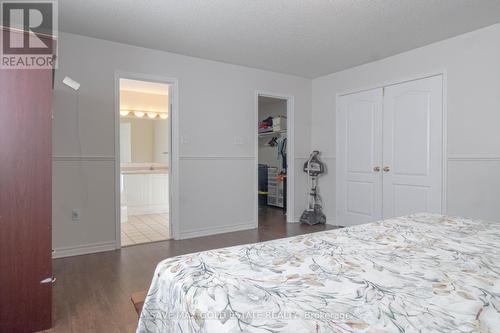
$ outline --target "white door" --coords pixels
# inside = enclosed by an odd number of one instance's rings
[[[169,166],[169,148],[170,144],[169,131],[169,122],[168,118],[166,119],[154,119],[154,159],[156,163],[161,163]]]
[[[342,225],[354,225],[379,220],[382,216],[382,178],[381,174],[382,144],[382,121],[383,91],[381,88],[340,97],[337,118],[338,125],[337,142],[338,161],[337,166],[337,222]]]
[[[123,163],[131,163],[131,122],[123,123],[121,121],[120,126],[120,162]]]
[[[383,217],[387,218],[419,212],[426,212],[441,213],[442,199],[442,148],[443,90],[442,75],[404,83],[386,87],[384,94],[383,139]]]

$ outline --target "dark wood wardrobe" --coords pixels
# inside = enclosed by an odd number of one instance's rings
[[[48,69],[0,69],[0,332],[33,332],[51,327],[52,298],[51,203],[51,132],[52,84],[53,71]]]

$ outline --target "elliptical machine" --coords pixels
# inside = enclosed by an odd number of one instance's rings
[[[322,201],[317,188],[318,177],[325,173],[325,164],[319,159],[320,151],[313,151],[308,160],[303,166],[303,170],[308,176],[308,183],[311,189],[309,195],[308,207],[302,214],[300,218],[300,222],[310,225],[319,224],[326,224],[326,217],[322,211]]]

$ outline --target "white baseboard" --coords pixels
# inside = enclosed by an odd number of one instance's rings
[[[239,231],[243,230],[254,229],[258,227],[257,221],[251,221],[243,223],[224,226],[219,226],[203,228],[199,228],[195,229],[180,231],[177,239],[187,239],[192,238],[212,235],[230,232]]]
[[[331,219],[327,219],[326,224],[329,225],[338,226],[335,220]]]
[[[55,252],[53,255],[53,259],[81,255],[102,252],[114,250],[116,249],[116,241],[111,241],[109,242],[104,242],[88,244],[80,245],[76,246],[68,247],[55,248]]]
[[[337,225],[335,220],[331,220],[327,219],[326,224],[328,225],[337,226]],[[298,221],[287,221],[287,223],[301,223],[300,220],[296,220]]]

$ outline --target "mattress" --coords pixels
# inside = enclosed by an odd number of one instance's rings
[[[500,223],[428,214],[417,214],[347,228],[320,232],[265,242],[219,249],[169,258],[158,264],[139,321],[137,332],[405,332],[500,332]]]

